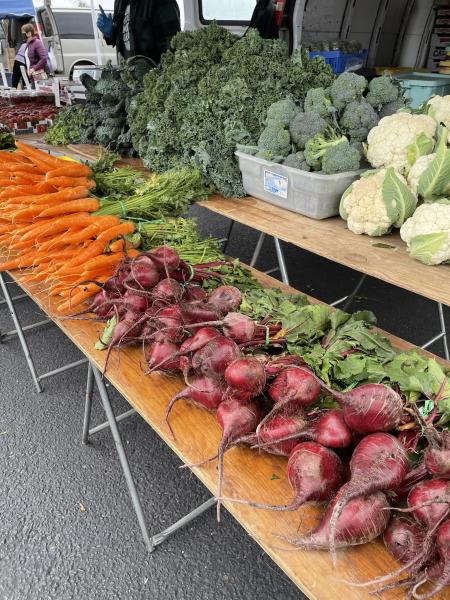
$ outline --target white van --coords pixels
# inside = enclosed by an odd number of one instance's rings
[[[94,65],[98,63],[94,35],[92,16],[90,9],[80,8],[50,8],[46,6],[41,6],[36,9],[36,20],[41,38],[47,48],[52,47],[55,54],[58,67],[56,72],[65,74],[71,79],[73,75],[74,67],[82,65]],[[101,55],[103,65],[110,59],[113,63],[117,62],[116,52],[114,48],[106,44],[101,33],[99,37]]]
[[[17,49],[22,42],[21,26],[27,22],[35,22],[41,38],[47,49],[52,48],[55,54],[57,65],[56,73],[72,78],[75,66],[98,64],[91,10],[84,8],[50,8],[46,6],[37,6],[35,19],[23,18],[9,19],[2,21],[2,27],[0,27],[0,61],[6,65],[11,62],[7,56],[7,48]],[[110,60],[115,64],[117,60],[115,48],[107,45],[99,32],[100,51],[103,65]],[[14,50],[8,53],[13,58]]]

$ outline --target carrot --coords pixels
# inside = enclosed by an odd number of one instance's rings
[[[64,302],[57,307],[57,311],[63,313],[77,306],[89,298],[96,293],[100,289],[94,284],[87,284],[83,290],[78,292],[74,294],[65,302]]]
[[[71,200],[58,205],[45,208],[39,215],[39,217],[59,216],[65,214],[70,214],[78,212],[93,212],[99,209],[99,200],[86,198],[87,199]]]
[[[95,186],[95,181],[91,180],[86,177],[75,177],[59,176],[61,177],[46,178],[46,182],[54,186],[59,188],[74,187],[79,186],[90,187]]]
[[[86,177],[92,174],[92,170],[88,166],[81,163],[75,163],[67,164],[66,162],[66,166],[62,166],[46,173],[46,181],[57,177]]]
[[[52,156],[38,149],[28,145],[19,141],[16,141],[16,146],[22,151],[25,156],[31,160],[33,157],[38,160],[43,161],[43,162],[54,166],[54,170],[60,167],[66,162],[61,159]]]
[[[6,189],[0,192],[0,204],[2,199],[15,198],[23,196],[40,195],[48,193],[56,192],[56,188],[52,185],[47,182],[43,181],[30,186],[31,185],[13,185]]]
[[[93,217],[92,217],[87,213],[79,213],[76,215],[72,215],[62,216],[57,219],[48,219],[39,223],[32,224],[24,234],[21,239],[24,241],[28,239],[31,240],[36,240],[47,236],[65,231],[73,226],[82,226],[83,224],[87,225],[91,223]]]
[[[37,195],[26,195],[13,198],[13,203],[24,204],[51,204],[65,202],[72,200],[76,200],[87,197],[89,193],[85,186],[79,186],[78,187],[65,189],[52,193],[45,193]]]

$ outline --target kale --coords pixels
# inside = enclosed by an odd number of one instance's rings
[[[278,40],[262,39],[256,30],[250,29],[245,36],[239,39],[213,22],[202,30],[181,32],[173,38],[170,50],[163,55],[160,69],[149,72],[144,79],[144,91],[131,101],[128,117],[133,145],[147,167],[158,172],[181,166],[194,166],[200,169],[206,181],[226,196],[240,196],[244,194],[239,168],[234,155],[236,144],[243,146],[256,146],[267,117],[268,107],[289,96],[297,106],[301,106],[310,87],[330,86],[334,79],[329,68],[321,59],[308,60],[306,51],[297,50],[290,59],[286,43]]]

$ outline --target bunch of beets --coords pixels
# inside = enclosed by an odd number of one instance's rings
[[[274,506],[238,499],[227,500],[263,509],[294,510],[307,503],[330,502],[318,526],[312,531],[290,541],[300,548],[330,550],[334,559],[336,548],[367,543],[383,533],[387,548],[404,566],[394,573],[359,585],[383,585],[382,590],[408,584],[410,598],[429,598],[431,594],[419,594],[418,589],[425,581],[435,580],[434,594],[450,582],[450,435],[439,433],[431,427],[424,431],[428,444],[423,463],[412,468],[406,451],[394,431],[405,419],[404,401],[396,391],[382,384],[364,384],[344,393],[328,388],[304,363],[300,357],[281,353],[284,342],[280,325],[257,322],[239,312],[241,292],[233,286],[221,285],[208,295],[200,286],[206,278],[222,278],[216,270],[222,263],[211,263],[191,266],[183,262],[171,247],[162,246],[122,262],[85,312],[94,313],[98,320],[116,318],[108,352],[125,344],[143,342],[148,373],[159,371],[181,372],[187,386],[169,402],[166,414],[167,421],[175,403],[183,397],[206,409],[214,411],[222,433],[216,456],[206,460],[218,459],[218,518],[222,499],[223,456],[228,449],[240,443],[288,457],[287,474],[294,493],[293,501],[283,506]],[[408,509],[416,520],[398,516],[389,523],[393,501],[400,501],[407,494]],[[335,398],[341,407],[327,410],[313,407],[323,391]],[[354,445],[350,463],[350,479],[344,483],[345,468],[337,452]],[[385,582],[407,571],[409,576],[395,584]]]

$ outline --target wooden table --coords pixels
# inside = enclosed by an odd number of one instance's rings
[[[339,599],[359,600],[371,598],[368,591],[343,584],[340,580],[361,581],[392,571],[396,565],[379,540],[367,545],[339,552],[338,568],[334,572],[329,555],[325,552],[285,551],[278,548],[285,543],[273,536],[273,532],[286,536],[292,536],[299,530],[303,532],[314,526],[321,511],[314,507],[306,507],[291,513],[281,513],[258,510],[226,502],[225,506],[246,530],[311,600]],[[185,463],[194,463],[215,454],[220,434],[213,415],[187,402],[181,401],[174,408],[171,420],[176,438],[171,436],[164,421],[165,409],[171,397],[183,387],[181,379],[157,373],[144,377],[142,373],[142,357],[140,348],[132,348],[112,353],[106,376],[131,405]],[[284,504],[292,494],[285,476],[286,458],[258,453],[245,448],[234,448],[225,455],[224,495],[250,499],[260,502]],[[20,273],[12,273],[14,279],[39,306],[77,346],[93,365],[103,371],[106,353],[93,349],[102,328],[100,324],[84,321],[58,320],[56,309],[57,302],[48,296],[42,288],[22,282]],[[214,495],[217,491],[217,466],[213,463],[193,470],[195,474]],[[294,290],[263,274],[257,275],[265,286],[276,286],[290,292]],[[395,347],[406,350],[411,348],[410,344],[398,338],[388,335]],[[398,590],[382,594],[384,599],[391,600],[403,598],[404,594]],[[178,476],[176,470],[167,476]],[[445,598],[445,593],[437,598]]]
[[[216,195],[198,204],[209,210],[303,249],[381,280],[446,305],[450,305],[450,265],[428,266],[410,258],[406,251],[406,245],[401,239],[398,232],[376,239],[365,235],[355,235],[347,229],[345,221],[338,217],[321,220],[314,220],[251,197],[236,199]],[[390,247],[379,247],[379,243]]]

